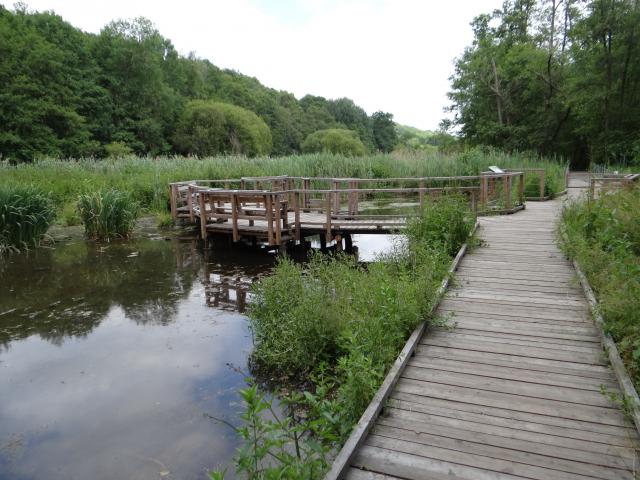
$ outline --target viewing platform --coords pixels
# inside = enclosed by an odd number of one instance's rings
[[[545,172],[541,169],[525,169],[516,171],[486,172],[473,176],[390,178],[345,178],[280,176],[268,177],[245,177],[237,179],[195,180],[170,183],[171,212],[174,220],[199,225],[201,236],[205,240],[212,236],[228,236],[233,242],[246,241],[255,244],[259,242],[276,248],[303,241],[308,237],[319,235],[322,246],[334,241],[340,249],[343,241],[348,249],[352,234],[387,234],[402,231],[410,220],[420,212],[426,200],[453,193],[465,196],[473,210],[480,215],[512,213],[524,208],[525,200],[540,200],[545,198]],[[525,178],[528,174],[538,177],[538,196],[525,198]]]

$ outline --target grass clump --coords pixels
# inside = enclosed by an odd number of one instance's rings
[[[560,227],[562,246],[566,253],[576,260],[587,277],[598,299],[600,312],[604,320],[606,330],[617,344],[622,358],[637,390],[640,386],[640,223],[639,219],[640,205],[640,188],[603,195],[596,200],[585,200],[569,204],[564,208]]]
[[[8,251],[15,251],[33,246],[38,246],[42,238],[55,218],[55,208],[49,197],[36,187],[30,186],[10,186],[0,186],[0,253]]]
[[[320,442],[310,461],[317,466],[319,457],[340,447],[368,405],[413,329],[428,316],[437,298],[438,287],[447,273],[452,257],[466,240],[476,221],[463,198],[445,196],[426,206],[420,217],[415,220],[407,231],[407,240],[399,243],[393,251],[364,266],[345,254],[334,257],[315,255],[306,266],[297,264],[286,258],[281,260],[270,277],[262,279],[254,288],[254,299],[250,307],[251,326],[254,336],[253,367],[259,371],[276,372],[286,381],[300,384],[306,392],[293,395],[307,412],[302,429],[309,433],[306,440]],[[293,462],[280,462],[277,478],[301,478],[302,470],[291,471]],[[255,465],[258,470],[262,459],[251,459],[247,449],[242,449],[237,460],[238,465]],[[249,478],[262,478],[257,471],[243,470]],[[323,472],[318,470],[315,476],[306,478],[319,478]],[[297,468],[307,463],[296,460]]]
[[[78,211],[85,229],[86,237],[96,240],[109,240],[116,237],[127,238],[131,233],[135,225],[139,212],[138,204],[132,200],[130,194],[112,189],[81,195],[78,200]]]

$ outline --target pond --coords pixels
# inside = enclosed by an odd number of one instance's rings
[[[244,386],[252,340],[245,312],[250,285],[274,266],[276,255],[244,247],[202,250],[194,238],[152,238],[102,245],[78,240],[3,258],[0,267],[0,480],[196,479],[204,479],[208,470],[229,464],[239,443],[232,429],[217,418],[238,426],[239,390]],[[389,247],[389,236],[355,236],[354,243],[360,247],[360,258],[365,261]]]

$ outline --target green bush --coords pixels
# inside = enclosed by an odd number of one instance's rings
[[[563,211],[561,227],[563,249],[572,258],[576,259],[589,281],[598,299],[606,330],[617,344],[621,355],[636,387],[640,388],[640,223],[639,219],[640,205],[640,188],[636,187],[633,191],[625,191],[604,195],[597,200],[574,202],[566,206]]]
[[[307,136],[301,146],[303,152],[310,153],[317,153],[326,152],[330,153],[357,156],[361,156],[366,154],[366,148],[358,136],[356,132],[344,129],[326,129],[317,131]]]
[[[128,156],[133,154],[133,150],[124,142],[112,142],[105,145],[104,148],[107,157],[112,158],[120,158]]]
[[[249,156],[270,154],[272,147],[272,141],[271,132],[267,124],[253,112],[231,104],[200,100],[195,100],[187,103],[177,128],[174,141],[180,152],[201,156],[215,155],[220,153],[243,154]]]
[[[0,253],[11,250],[17,250],[38,245],[41,239],[55,218],[55,208],[49,197],[36,187],[28,186],[0,186]]]
[[[129,236],[135,225],[139,210],[137,203],[132,200],[130,195],[113,189],[81,195],[78,200],[78,211],[84,226],[86,237],[97,240],[109,240],[115,237],[125,238]]]

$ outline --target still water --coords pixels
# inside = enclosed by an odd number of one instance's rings
[[[231,427],[210,417],[221,418],[237,426],[240,401],[237,391],[244,386],[252,340],[245,311],[250,285],[274,266],[276,256],[263,251],[241,247],[210,251],[200,249],[194,239],[141,238],[135,241],[105,245],[76,241],[0,259],[0,480],[204,479],[211,468],[228,466],[239,443]],[[381,236],[358,236],[353,239],[364,262],[389,247],[390,238]]]

